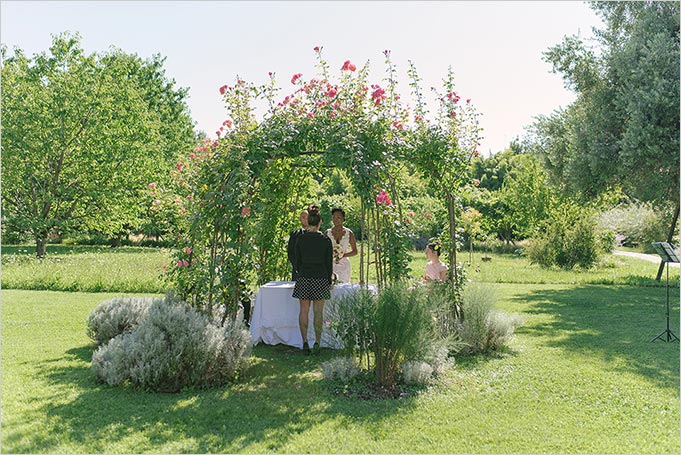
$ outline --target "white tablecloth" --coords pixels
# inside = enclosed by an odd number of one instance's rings
[[[300,332],[298,319],[300,306],[299,300],[292,297],[293,290],[295,283],[287,281],[274,281],[265,284],[259,289],[252,312],[250,330],[254,344],[261,342],[272,345],[277,344],[284,344],[302,348],[302,338]],[[328,326],[329,315],[333,313],[335,301],[342,296],[360,289],[360,284],[338,284],[331,290],[331,300],[325,302],[324,309],[324,322],[320,346],[338,349],[342,347],[342,343]],[[308,342],[311,347],[316,340],[313,321],[313,303],[310,307],[308,330]],[[370,284],[368,288],[375,292],[376,287]]]

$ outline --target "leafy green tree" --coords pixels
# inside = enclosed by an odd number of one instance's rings
[[[577,93],[577,100],[567,108],[538,118],[532,128],[534,150],[543,160],[553,179],[567,192],[577,193],[589,199],[619,184],[630,198],[664,204],[670,203],[675,207],[668,239],[672,238],[679,211],[679,2],[593,2],[592,7],[605,21],[605,29],[597,31],[598,49],[594,49],[575,36],[565,37],[562,43],[548,50],[544,57],[564,78],[566,85]]]
[[[3,47],[2,86],[2,177],[3,185],[2,198],[5,229],[28,233],[36,240],[36,256],[44,257],[48,235],[53,232],[67,232],[74,229],[96,231],[111,235],[135,224],[143,209],[148,184],[168,173],[168,165],[172,157],[193,140],[192,123],[184,103],[185,91],[173,89],[173,82],[166,79],[162,69],[163,60],[158,55],[146,62],[115,49],[102,56],[84,54],[79,35],[62,34],[54,36],[50,50],[27,58],[19,48],[9,56]]]
[[[554,191],[546,182],[546,173],[534,156],[526,154],[522,154],[512,157],[510,170],[505,179],[500,192],[500,199],[507,208],[502,217],[501,225],[510,225],[515,238],[525,238],[533,236],[537,231],[539,226],[548,216],[553,199]]]

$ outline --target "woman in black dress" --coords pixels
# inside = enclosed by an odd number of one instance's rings
[[[295,263],[298,268],[298,275],[292,296],[299,299],[300,303],[299,324],[303,342],[303,348],[304,352],[311,352],[307,341],[308,323],[308,318],[310,303],[313,302],[314,325],[316,339],[313,350],[318,352],[323,326],[323,313],[324,301],[330,299],[330,293],[332,282],[332,266],[333,254],[331,240],[319,230],[322,220],[317,206],[311,205],[308,210],[308,229],[297,238],[295,249]]]

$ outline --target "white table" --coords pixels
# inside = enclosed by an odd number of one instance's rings
[[[252,312],[250,331],[252,335],[254,345],[260,342],[271,345],[282,344],[303,348],[298,319],[300,308],[299,300],[292,297],[295,282],[285,281],[272,281],[264,285],[259,289]],[[324,309],[324,322],[320,346],[338,349],[342,348],[342,343],[328,326],[329,316],[333,313],[335,302],[338,298],[349,293],[355,292],[361,288],[359,284],[338,284],[331,290],[331,300],[325,302]],[[311,347],[316,340],[313,321],[313,304],[310,304],[308,335],[308,342]],[[372,292],[376,291],[376,285],[367,286]]]

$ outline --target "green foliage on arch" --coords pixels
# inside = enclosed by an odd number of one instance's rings
[[[245,287],[288,277],[290,270],[285,251],[289,232],[298,227],[298,214],[301,208],[312,201],[317,177],[334,168],[343,169],[361,202],[360,278],[366,283],[371,275],[379,285],[403,279],[408,275],[409,218],[402,213],[400,172],[407,162],[430,180],[431,193],[447,202],[450,224],[447,236],[453,246],[458,212],[457,195],[470,184],[469,163],[476,150],[480,130],[475,109],[469,100],[462,100],[455,90],[451,69],[440,91],[433,89],[438,99],[438,110],[431,120],[416,69],[411,64],[408,73],[415,106],[412,110],[404,103],[397,89],[397,69],[385,51],[386,77],[378,84],[369,83],[369,62],[359,69],[348,60],[334,79],[319,47],[315,49],[319,74],[308,80],[298,73],[291,78],[293,92],[282,97],[272,73],[268,84],[257,86],[237,78],[236,84],[219,88],[229,113],[215,141],[207,141],[183,164],[181,178],[190,190],[186,204],[188,217],[182,248],[171,271],[180,294],[195,305],[210,311],[225,305],[225,317],[236,315],[237,303]],[[266,100],[268,110],[261,120],[256,120],[254,105]],[[456,263],[456,248],[451,248],[450,264]]]

